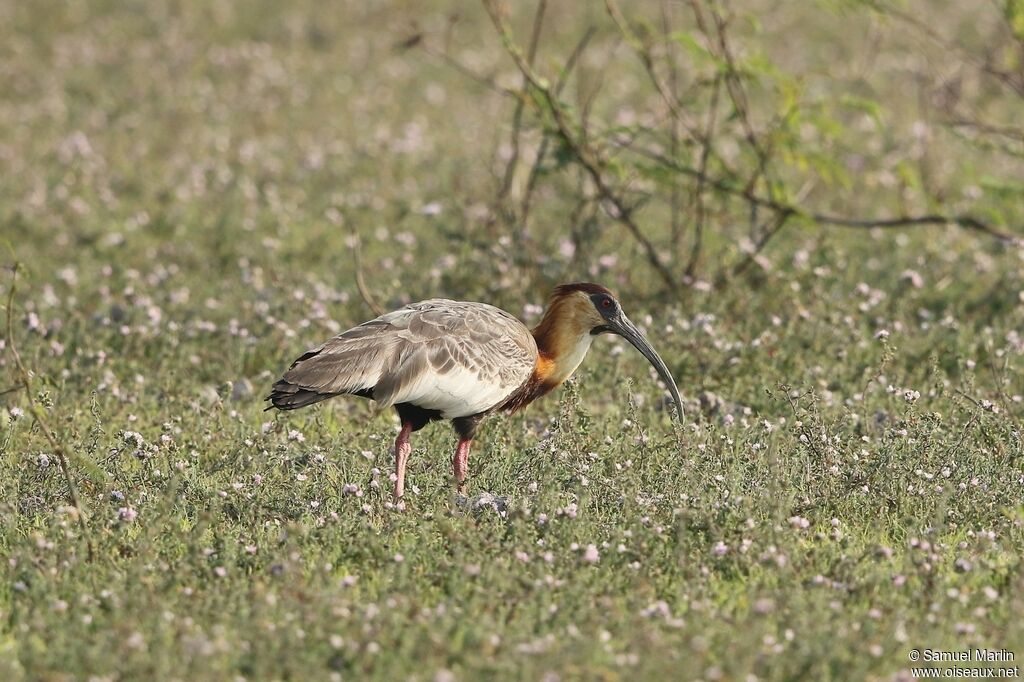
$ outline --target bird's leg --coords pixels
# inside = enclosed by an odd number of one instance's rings
[[[465,481],[467,476],[468,462],[468,457],[472,439],[460,437],[452,462],[458,491],[460,494],[465,495],[466,490]]]
[[[411,451],[410,436],[412,429],[412,422],[403,422],[401,430],[395,442],[395,470],[396,478],[394,488],[394,497],[396,502],[402,498],[404,493],[404,482],[406,466]]]

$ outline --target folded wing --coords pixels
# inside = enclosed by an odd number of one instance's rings
[[[498,405],[530,377],[537,361],[537,346],[528,329],[512,315],[487,304],[434,299],[410,305],[350,329],[298,358],[274,387],[269,399],[280,409],[295,409],[342,393],[366,396],[384,405],[410,403],[429,410],[438,410],[445,419],[482,413]]]

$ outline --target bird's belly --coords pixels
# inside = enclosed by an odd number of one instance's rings
[[[489,410],[503,402],[515,390],[516,386],[483,381],[475,372],[460,368],[441,374],[430,373],[408,389],[396,402],[407,402],[422,408],[439,411],[444,419],[450,419],[474,415]]]

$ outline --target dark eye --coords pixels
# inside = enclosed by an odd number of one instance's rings
[[[605,309],[609,309],[611,308],[613,304],[610,298],[606,297],[602,299],[600,306]]]

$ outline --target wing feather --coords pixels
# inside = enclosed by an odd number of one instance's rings
[[[445,418],[468,416],[490,409],[501,402],[530,377],[537,361],[537,346],[528,329],[512,315],[487,304],[433,299],[409,305],[344,332],[298,358],[275,386],[270,398],[277,407],[297,407],[338,394],[365,394],[384,405],[410,403],[441,412]]]

